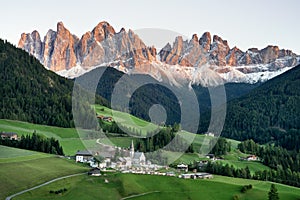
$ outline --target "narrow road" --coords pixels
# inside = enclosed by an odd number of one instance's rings
[[[142,196],[153,193],[157,193],[161,191],[150,191],[152,192],[140,193],[142,194],[133,195],[126,197],[125,197],[119,200],[124,200],[136,197]]]
[[[75,174],[62,177],[57,178],[49,181],[37,186],[30,188],[14,194],[6,198],[6,200],[10,200],[15,197],[22,194],[27,192],[30,191],[31,191],[44,186],[57,181],[60,180],[67,178],[68,178],[81,175],[85,174],[87,173],[78,173],[80,174]]]

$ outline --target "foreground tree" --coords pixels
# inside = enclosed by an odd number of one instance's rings
[[[268,199],[271,200],[279,200],[279,196],[277,191],[278,191],[275,185],[276,184],[272,184],[270,190],[268,194]]]

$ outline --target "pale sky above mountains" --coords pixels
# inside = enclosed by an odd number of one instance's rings
[[[281,48],[290,49],[296,53],[300,54],[300,28],[299,24],[300,14],[298,10],[300,7],[300,1],[294,0],[287,0],[283,1],[275,0],[253,0],[249,1],[235,0],[224,1],[224,0],[205,1],[179,0],[157,0],[145,1],[133,0],[129,1],[121,0],[115,1],[89,0],[81,1],[77,0],[69,1],[54,0],[48,1],[29,0],[25,1],[11,0],[1,0],[1,7],[0,18],[1,22],[0,31],[0,38],[5,39],[15,44],[17,44],[22,32],[31,32],[38,29],[42,38],[50,28],[56,31],[56,23],[61,20],[66,27],[74,34],[80,37],[87,31],[91,30],[101,21],[108,21],[118,32],[123,26],[127,31],[129,28],[133,30],[145,28],[153,28],[166,29],[177,32],[190,37],[195,33],[200,37],[205,31],[209,31],[212,35],[216,34],[227,40],[231,48],[235,46],[240,48],[244,51],[251,47],[265,48],[268,45],[277,45]]]

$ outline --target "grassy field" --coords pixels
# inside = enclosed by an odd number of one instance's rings
[[[19,136],[24,135],[31,134],[35,131],[39,134],[43,135],[46,137],[53,137],[58,140],[59,140],[61,144],[63,147],[64,153],[67,155],[73,155],[75,154],[77,150],[82,150],[86,148],[79,137],[75,128],[65,128],[57,127],[42,125],[35,124],[24,122],[1,119],[0,120],[0,131],[10,132],[14,132],[18,133]],[[95,139],[94,142],[95,144]]]
[[[156,130],[159,127],[156,125],[136,117],[127,113],[122,112],[118,111],[113,111],[112,109],[99,105],[94,105],[94,108],[97,114],[98,115],[102,115],[108,117],[113,117],[114,121],[115,121],[129,128],[134,128],[139,132],[141,132],[142,136],[145,136],[148,131]]]
[[[169,200],[200,199],[215,200],[219,199],[226,200],[232,200],[234,195],[238,195],[240,200],[255,199],[267,199],[267,193],[269,190],[271,183],[251,180],[240,179],[218,176],[214,176],[214,178],[210,180],[186,180],[175,177],[171,177],[144,175],[122,174],[112,174],[107,176],[95,177],[89,177],[86,175],[71,178],[59,181],[33,191],[23,194],[15,199],[30,200],[57,199],[67,200],[76,199],[85,200],[100,199],[111,200],[147,193],[140,196],[130,198],[135,200],[139,199],[146,200],[160,199]],[[300,189],[292,187],[276,184],[281,199],[288,200],[295,200],[300,198]],[[253,189],[244,193],[240,192],[242,186],[248,184],[253,184]],[[50,189],[55,191],[66,187],[67,192],[59,195],[49,193]],[[105,183],[103,179],[107,179],[110,183]]]
[[[76,164],[73,160],[69,160],[52,155],[46,154],[25,150],[18,149],[9,147],[0,146],[0,189],[0,199],[4,199],[4,197],[17,192],[34,186],[58,177],[82,172],[86,172],[88,169],[80,164]]]
[[[217,162],[221,162],[224,165],[229,164],[230,167],[231,165],[236,168],[246,168],[248,166],[251,173],[252,174],[254,174],[255,171],[270,170],[270,168],[266,166],[259,162],[251,161],[241,161],[225,160],[221,160]]]
[[[3,163],[18,162],[31,160],[38,159],[42,158],[53,157],[53,155],[49,154],[42,153],[20,149],[8,147],[0,145],[0,164]]]

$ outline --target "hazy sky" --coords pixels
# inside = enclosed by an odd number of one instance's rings
[[[108,21],[118,32],[123,26],[127,31],[128,29],[155,28],[168,29],[191,37],[192,33],[197,33],[199,37],[206,31],[219,35],[224,39],[228,40],[230,47],[237,46],[243,50],[253,47],[262,48],[270,44],[277,45],[281,48],[291,49],[300,55],[300,27],[299,23],[300,15],[300,1],[296,0],[253,0],[249,1],[241,0],[217,0],[209,1],[174,0],[170,1],[164,0],[133,1],[87,0],[82,1],[76,0],[71,1],[65,0],[50,0],[46,1],[30,0],[0,0],[1,6],[0,19],[1,23],[0,30],[0,37],[13,43],[17,44],[22,32],[31,32],[37,29],[40,33],[42,38],[50,28],[56,30],[56,23],[61,20],[71,32],[79,37],[87,31],[91,30],[102,20]]]

